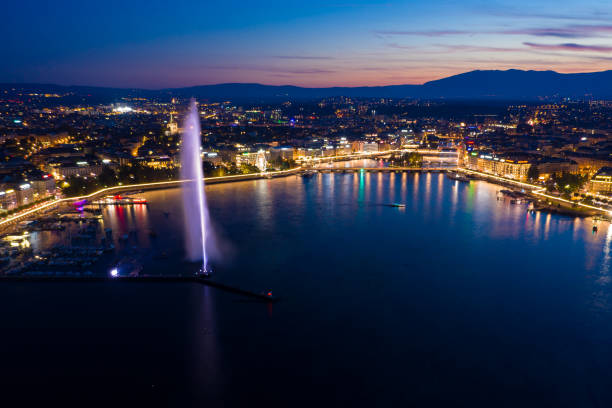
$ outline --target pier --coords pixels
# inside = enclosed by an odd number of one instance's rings
[[[172,276],[155,275],[135,276],[65,276],[37,275],[39,276],[27,275],[20,275],[18,276],[0,276],[0,282],[43,282],[52,283],[56,282],[101,283],[196,283],[216,288],[224,291],[267,302],[275,302],[280,300],[269,291],[260,293],[221,283],[212,279],[193,275],[191,276],[182,276],[178,275]]]

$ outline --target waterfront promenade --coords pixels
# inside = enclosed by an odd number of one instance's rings
[[[112,194],[136,190],[150,190],[170,188],[176,187],[188,180],[171,180],[167,181],[124,185],[119,185],[102,189],[86,195],[74,197],[62,198],[42,203],[19,213],[0,220],[0,229],[11,225],[30,216],[34,216],[38,213],[50,210],[61,204],[75,202],[73,201],[92,199],[104,194]],[[304,169],[301,167],[297,167],[292,169],[281,171],[268,172],[238,175],[234,175],[215,177],[205,177],[204,179],[207,184],[213,184],[281,177],[297,174]]]
[[[497,184],[503,184],[518,187],[537,197],[546,199],[560,204],[574,206],[593,212],[602,213],[606,215],[611,215],[612,211],[608,209],[565,199],[564,198],[552,195],[546,193],[546,189],[544,187],[532,184],[498,176],[482,172],[461,168],[457,168],[457,171],[459,171],[469,175],[478,177]]]
[[[352,173],[361,171],[386,173],[395,172],[438,172],[457,171],[498,184],[512,186],[523,189],[536,197],[542,198],[566,205],[576,206],[592,212],[602,213],[606,215],[611,215],[612,211],[606,208],[591,205],[572,201],[559,197],[547,194],[544,187],[486,173],[458,167],[343,167],[312,167],[305,164],[289,170],[203,178],[207,184],[213,184],[275,178],[299,174],[305,171],[314,171],[322,173]],[[150,190],[172,188],[180,186],[186,180],[173,180],[167,181],[115,186],[102,189],[83,196],[63,198],[45,202],[13,215],[0,220],[0,230],[10,226],[19,221],[35,216],[39,213],[51,210],[62,204],[87,199],[93,199],[104,194],[112,194],[136,190]],[[395,151],[388,151],[365,155],[348,155],[340,157],[322,158],[316,162],[342,161],[387,156]]]
[[[0,231],[5,228],[19,221],[25,220],[29,217],[35,216],[39,213],[51,210],[64,203],[69,203],[75,201],[95,198],[103,194],[111,194],[136,190],[151,190],[177,187],[186,180],[172,180],[166,181],[114,186],[102,189],[86,195],[74,197],[68,197],[44,202],[29,208],[0,220]],[[295,168],[286,170],[278,171],[211,177],[205,177],[204,179],[207,184],[213,184],[262,179],[282,177],[297,174],[313,164],[335,161],[342,161],[380,157],[405,150],[390,150],[382,152],[361,153],[338,156],[316,158],[305,161]]]

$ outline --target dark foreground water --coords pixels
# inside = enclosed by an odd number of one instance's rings
[[[369,406],[606,407],[612,405],[612,317],[610,299],[610,250],[612,230],[602,223],[597,234],[592,234],[592,221],[526,212],[526,207],[495,199],[499,187],[483,182],[459,183],[437,174],[326,174],[307,179],[297,177],[209,186],[207,192],[221,252],[216,261],[217,279],[252,289],[271,289],[284,300],[270,306],[194,284],[124,283],[90,284],[3,284],[0,288],[0,399],[20,397],[23,405],[35,401],[85,405],[100,403],[110,406]],[[152,273],[185,271],[193,267],[182,261],[180,193],[177,189],[147,193],[149,208],[108,208],[104,224],[117,235],[138,229],[137,237],[117,246],[117,260],[126,255]],[[385,207],[385,203],[406,202],[406,208]],[[152,229],[158,234],[153,239],[146,232]]]

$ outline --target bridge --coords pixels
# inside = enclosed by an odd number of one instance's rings
[[[323,173],[357,173],[362,171],[367,172],[384,173],[407,172],[429,172],[438,173],[456,169],[453,167],[448,166],[446,167],[366,167],[362,168],[358,167],[336,168],[331,167],[329,168],[321,168],[313,169],[312,171]]]
[[[372,159],[383,158],[395,153],[409,153],[414,152],[422,155],[424,159],[431,158],[435,158],[439,160],[456,160],[458,157],[458,152],[454,150],[418,149],[414,148],[405,149],[396,149],[384,151],[368,152],[359,152],[343,155],[338,155],[322,157],[305,157],[296,161],[306,166],[313,166],[320,163],[366,159]]]

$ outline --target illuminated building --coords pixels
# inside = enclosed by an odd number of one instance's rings
[[[30,183],[23,183],[15,188],[17,199],[17,205],[20,206],[30,203],[35,200],[35,195],[34,197],[35,192]]]
[[[366,153],[378,152],[379,150],[379,144],[375,142],[367,142],[363,144],[363,152]]]
[[[257,166],[261,171],[265,171],[267,167],[267,157],[268,153],[262,149],[257,152],[244,152],[240,154],[236,155],[236,162],[237,166],[244,164],[252,165],[253,166]]]
[[[335,149],[333,146],[327,145],[325,146],[323,146],[321,150],[321,155],[324,157],[331,157],[336,155]]]
[[[272,160],[279,158],[287,160],[288,159],[293,159],[294,151],[295,150],[291,147],[283,146],[285,147],[275,147],[270,149],[270,156]]]
[[[84,177],[93,177],[97,176],[102,172],[103,166],[100,162],[93,160],[88,160],[80,159],[82,160],[71,161],[61,161],[49,163],[45,168],[57,179],[62,180],[71,176]]]
[[[262,171],[266,171],[267,165],[267,163],[265,151],[261,150],[257,152],[256,162],[255,165]]]
[[[537,168],[540,181],[541,180],[547,180],[552,176],[556,174],[567,173],[578,173],[579,169],[578,165],[575,161],[571,160],[556,158],[544,158],[539,160],[534,164]]]
[[[527,179],[527,173],[531,165],[527,159],[516,157],[511,157],[505,158],[486,153],[482,153],[475,151],[471,151],[467,157],[467,160],[464,160],[464,165],[469,169],[504,177],[524,181]]]
[[[7,211],[13,209],[17,207],[17,192],[12,188],[2,188],[0,191],[0,210]]]
[[[602,167],[597,173],[590,181],[588,187],[589,191],[593,193],[602,194],[608,194],[612,193],[612,167]]]
[[[137,162],[143,165],[157,170],[162,169],[170,169],[175,167],[174,160],[168,156],[152,156],[154,157],[137,158]]]
[[[178,125],[174,120],[172,112],[170,115],[170,121],[168,122],[166,132],[165,131],[166,136],[173,135],[175,135],[179,133],[179,129]]]

